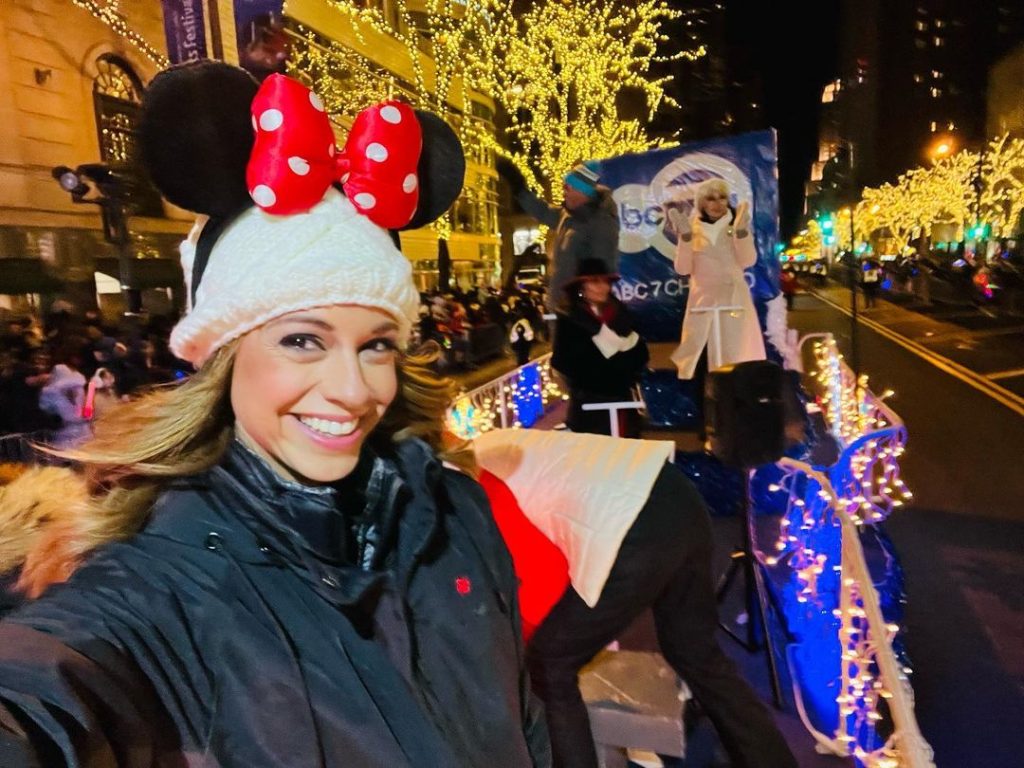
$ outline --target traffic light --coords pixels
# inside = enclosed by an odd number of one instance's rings
[[[991,232],[991,225],[987,223],[977,223],[969,232],[970,237],[975,240],[984,238],[988,238]]]
[[[827,233],[831,233],[834,227],[834,222],[831,216],[827,216],[819,220],[820,226],[823,232]]]
[[[831,235],[826,235],[824,238],[824,245],[834,245],[836,241],[835,236]]]

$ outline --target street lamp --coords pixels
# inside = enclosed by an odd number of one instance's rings
[[[928,156],[933,162],[948,157],[955,152],[956,146],[955,138],[949,136],[937,138],[928,151]]]
[[[51,174],[62,189],[70,194],[73,202],[100,205],[104,238],[107,242],[117,245],[119,254],[120,282],[126,308],[125,315],[138,315],[142,312],[141,290],[129,286],[133,259],[127,219],[128,198],[130,194],[130,183],[124,175],[104,163],[86,163],[73,168],[61,165],[53,168]],[[98,194],[90,196],[94,189]]]

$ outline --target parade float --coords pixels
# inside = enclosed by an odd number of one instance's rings
[[[779,284],[777,163],[774,131],[766,131],[603,160],[600,165],[602,181],[612,189],[620,217],[620,280],[614,290],[633,313],[652,350],[652,367],[638,389],[636,404],[653,430],[682,432],[695,429],[697,413],[692,381],[680,380],[666,359],[677,343],[689,290],[688,281],[673,270],[675,239],[668,217],[671,208],[689,216],[696,187],[708,178],[723,178],[731,188],[730,207],[750,204],[758,260],[745,274],[765,338],[768,357],[789,371],[802,412],[798,433],[779,462],[752,470],[749,487],[736,472],[701,450],[678,451],[675,462],[694,480],[713,514],[736,514],[747,487],[758,524],[752,527],[752,549],[769,595],[768,624],[778,650],[773,662],[779,664],[792,684],[792,702],[820,752],[852,757],[860,767],[933,766],[931,751],[918,730],[909,678],[911,670],[901,639],[902,581],[897,557],[884,531],[884,520],[912,497],[900,476],[899,462],[908,434],[898,415],[870,388],[867,376],[851,371],[830,334],[813,334],[801,340],[788,326]],[[449,428],[468,440],[494,428],[552,428],[565,397],[547,356],[538,359],[472,391],[459,393],[449,412]]]

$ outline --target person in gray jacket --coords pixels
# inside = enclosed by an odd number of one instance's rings
[[[618,242],[619,224],[616,207],[609,189],[601,185],[596,163],[592,161],[576,165],[563,179],[563,206],[551,206],[528,188],[524,176],[510,161],[500,157],[497,163],[498,173],[509,185],[515,199],[527,214],[554,230],[554,238],[550,254],[547,302],[548,310],[555,311],[565,299],[564,285],[576,277],[580,262],[586,258],[600,258],[611,274],[618,270]]]

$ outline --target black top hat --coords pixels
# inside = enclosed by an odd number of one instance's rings
[[[576,276],[565,285],[565,289],[575,289],[581,283],[589,279],[600,278],[604,278],[610,281],[617,281],[621,276],[617,273],[610,271],[604,261],[598,258],[590,257],[581,260],[578,267]]]

